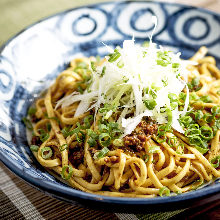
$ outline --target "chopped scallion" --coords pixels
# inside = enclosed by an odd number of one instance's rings
[[[160,187],[159,194],[162,198],[164,196],[162,195],[169,196],[170,196],[170,190],[165,186],[161,188]]]
[[[158,146],[150,146],[149,149],[149,153],[157,153],[158,151],[159,149],[160,151],[160,147]]]
[[[61,177],[65,180],[67,180],[71,178],[73,173],[73,169],[71,165],[67,165],[62,168]],[[68,173],[67,171],[68,169]],[[67,176],[66,174],[67,172]]]
[[[113,145],[119,147],[123,146],[124,144],[123,140],[121,139],[117,139],[113,140]]]
[[[96,153],[98,154],[94,155],[95,159],[100,159],[106,156],[109,151],[110,150],[106,147],[103,148],[103,149]]]
[[[49,133],[48,133],[43,129],[39,129],[38,131],[40,134],[40,140],[43,142],[45,142],[49,137],[50,136]]]
[[[49,147],[45,147],[41,149],[41,155],[43,159],[47,159],[51,157],[53,153],[51,148]]]
[[[96,65],[94,61],[91,61],[91,67],[94,72],[96,71]]]
[[[150,110],[153,110],[157,104],[155,100],[145,100],[144,103],[146,107]]]
[[[107,133],[101,133],[99,136],[99,142],[101,146],[105,147],[109,146],[111,142],[111,138],[109,134]]]
[[[211,96],[206,95],[201,97],[200,96],[200,100],[203,102],[208,103],[212,103],[213,102],[211,98],[209,97]]]
[[[220,156],[216,156],[216,157],[212,159],[210,163],[211,163],[211,164],[214,168],[218,168],[220,164]]]
[[[22,120],[25,125],[28,129],[29,130],[33,130],[33,127],[31,121],[25,117],[23,117]]]
[[[106,70],[106,66],[104,66],[101,73],[101,77],[103,77],[105,74]]]
[[[35,145],[31,145],[30,148],[31,151],[38,152],[39,146]]]
[[[64,144],[60,146],[59,149],[61,152],[67,149],[68,147],[68,145],[66,144]]]
[[[179,68],[180,64],[178,63],[172,63],[172,68]]]
[[[113,62],[117,60],[121,55],[118,51],[117,48],[114,53],[109,55],[109,59],[108,60],[109,62]]]
[[[202,114],[204,113],[200,110],[197,111],[193,114],[195,115],[195,119],[196,121],[202,119],[204,114]]]
[[[28,110],[28,115],[31,116],[32,116],[36,113],[37,109],[32,107],[31,106]]]
[[[121,59],[117,64],[118,68],[122,68],[124,65],[123,61]]]
[[[143,155],[142,159],[143,159],[145,163],[147,163],[149,159],[149,155],[148,154],[144,154],[146,155]]]
[[[204,126],[203,126],[200,128],[201,132],[201,137],[205,139],[205,140],[209,140],[213,138],[213,132],[211,128],[212,127]]]

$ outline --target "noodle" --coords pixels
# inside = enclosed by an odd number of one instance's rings
[[[35,106],[36,110],[31,116],[33,128],[32,146],[35,146],[34,154],[40,164],[58,174],[73,187],[83,191],[108,196],[131,197],[141,197],[145,198],[159,196],[163,196],[167,190],[176,193],[183,193],[197,188],[203,183],[220,177],[219,163],[220,159],[220,129],[219,125],[220,85],[220,71],[216,66],[215,58],[209,56],[205,57],[207,49],[203,47],[189,60],[198,62],[198,64],[187,66],[190,71],[189,82],[195,82],[195,77],[199,77],[199,81],[190,87],[189,101],[191,110],[185,117],[192,117],[197,123],[185,129],[186,133],[182,134],[174,129],[166,132],[158,136],[158,124],[147,117],[141,120],[146,120],[151,129],[148,135],[132,135],[123,138],[123,143],[109,142],[109,136],[107,132],[99,134],[99,140],[96,132],[100,131],[99,122],[103,116],[91,107],[92,103],[88,103],[89,111],[74,117],[80,102],[76,102],[66,106],[62,105],[56,108],[56,103],[76,91],[80,92],[86,89],[91,76],[89,65],[91,60],[95,63],[94,58],[82,58],[71,61],[70,67],[59,75],[54,83],[47,91],[45,96],[36,100]],[[128,114],[134,114],[122,109],[120,117],[113,113],[107,119],[108,123],[115,122]],[[205,147],[199,143],[200,139],[192,132],[198,132],[198,128],[204,140],[201,144],[207,143]],[[115,97],[122,102],[127,102],[121,92]],[[141,145],[131,148],[138,140]],[[96,63],[101,66],[105,60]],[[113,126],[112,131],[120,132]],[[135,131],[139,133],[140,125]],[[125,144],[135,140],[132,144]],[[107,130],[106,125],[101,125]],[[100,142],[91,143],[95,140]]]

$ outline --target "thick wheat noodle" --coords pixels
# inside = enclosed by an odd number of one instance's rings
[[[209,176],[203,164],[201,164],[198,160],[197,162],[196,160],[192,162],[195,167],[201,171],[201,173],[205,179],[207,181],[211,181],[212,179],[212,174],[209,174]]]
[[[210,160],[217,156],[219,154],[219,150],[220,146],[219,148],[220,142],[219,143],[220,137],[220,131],[219,129],[216,133],[215,137],[211,140],[211,148],[210,152],[209,159]]]
[[[168,139],[174,136],[177,138],[177,142],[185,146],[180,148],[182,153],[179,153],[166,142],[158,143],[156,135],[152,135],[145,143],[143,152],[132,154],[127,153],[122,149],[112,148],[103,158],[95,159],[92,154],[88,142],[89,137],[86,135],[83,145],[84,159],[76,168],[70,161],[69,150],[74,149],[79,145],[75,134],[65,137],[61,131],[62,128],[70,126],[71,131],[77,127],[76,123],[82,121],[86,116],[91,115],[91,112],[87,112],[77,117],[73,117],[79,103],[75,103],[70,106],[55,108],[55,101],[70,94],[76,90],[77,86],[77,82],[82,80],[82,76],[74,71],[78,62],[89,62],[88,58],[75,59],[71,63],[71,67],[59,75],[54,83],[48,90],[45,97],[41,98],[36,101],[36,111],[35,115],[39,120],[34,126],[34,133],[40,137],[40,129],[45,129],[48,123],[52,126],[49,134],[49,138],[40,145],[38,152],[33,153],[41,165],[53,172],[63,176],[63,168],[72,167],[72,175],[67,181],[71,186],[86,192],[109,196],[151,198],[160,194],[160,189],[166,187],[175,192],[186,192],[199,186],[204,181],[210,181],[215,177],[220,178],[220,171],[212,166],[210,161],[217,156],[219,156],[220,148],[219,137],[220,139],[220,130],[218,130],[213,138],[210,142],[210,149],[206,156],[199,152],[195,147],[191,146],[187,137],[174,130],[172,133],[165,133]],[[220,102],[219,96],[217,92],[220,85],[220,72],[213,57],[204,57],[207,52],[207,48],[203,47],[190,59],[201,64],[192,68],[192,80],[194,74],[200,74],[201,78],[200,83],[201,89],[195,93],[199,96],[210,95],[213,101],[212,103],[195,102],[190,104],[196,109],[200,109],[207,113],[214,106],[218,106]],[[53,151],[53,157],[48,159],[42,158],[42,149],[49,146]],[[95,113],[93,122],[90,129],[94,131],[99,131],[98,122],[101,117],[99,113]],[[149,153],[149,147],[156,146],[160,148],[156,153]],[[121,117],[133,113],[123,111]],[[149,156],[148,161],[142,158],[146,153]],[[70,148],[59,149],[66,144]],[[113,116],[108,121],[114,121]],[[54,120],[57,116],[60,121]],[[121,97],[120,93],[117,97]],[[199,179],[199,182],[194,181]],[[45,112],[47,116],[45,119]]]
[[[91,156],[88,149],[89,148],[89,144],[87,143],[87,139],[86,141],[84,150],[85,152],[85,156],[88,167],[88,168],[90,171],[92,175],[96,180],[97,181],[99,181],[101,178],[101,176],[97,169]]]
[[[106,186],[110,186],[113,185],[115,179],[114,176],[114,168],[112,168],[111,167],[109,176],[105,183]]]
[[[117,168],[112,169],[114,170],[115,185],[114,183],[115,190],[116,189],[118,190],[120,187],[121,180],[125,166],[126,160],[126,158],[123,153],[120,153],[119,160],[120,158],[119,167]]]
[[[175,161],[173,156],[170,156],[170,161],[169,165],[165,168],[161,170],[157,173],[157,177],[159,180],[170,174],[173,170],[174,172],[175,166]],[[146,179],[144,184],[142,185],[145,187],[149,186],[153,184],[152,181],[152,180],[153,179],[150,178]]]
[[[153,162],[153,155],[151,155],[149,160],[148,171],[148,175],[149,177],[152,181],[153,185],[157,188],[162,188],[163,186],[154,172],[153,167],[152,160]]]

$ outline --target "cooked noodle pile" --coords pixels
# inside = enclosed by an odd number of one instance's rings
[[[74,116],[80,102],[78,101],[66,106],[60,105],[56,107],[58,101],[76,92],[83,93],[90,82],[92,73],[90,64],[98,66],[103,64],[106,60],[101,61],[90,58],[75,59],[70,63],[70,67],[59,75],[54,83],[47,91],[45,96],[36,100],[35,106],[30,108],[28,113],[32,122],[28,127],[33,129],[33,136],[31,142],[31,149],[40,164],[44,167],[58,174],[74,188],[87,192],[109,196],[132,197],[142,197],[169,196],[170,192],[181,193],[196,189],[203,184],[220,177],[220,106],[220,72],[213,57],[205,56],[207,49],[203,46],[190,60],[198,63],[194,65],[189,64],[188,68],[191,73],[188,77],[189,99],[189,105],[187,113],[179,119],[180,123],[184,130],[184,134],[160,124],[148,116],[144,116],[139,124],[130,134],[124,135],[118,122],[119,112],[112,110],[110,116],[103,119],[103,114],[109,105],[101,105],[97,112],[94,107],[79,116]],[[186,98],[186,87],[178,97],[174,97],[180,109]],[[128,118],[135,113],[130,110],[124,118]],[[25,119],[26,125],[29,119]]]

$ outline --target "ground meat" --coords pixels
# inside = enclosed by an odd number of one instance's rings
[[[35,113],[32,117],[31,115],[31,119],[32,123],[36,123],[40,120],[36,117]]]
[[[98,152],[98,150],[94,148],[89,148],[89,151],[92,157],[93,157],[96,152]]]
[[[72,164],[77,167],[79,165],[83,162],[84,153],[81,149],[81,151],[74,152],[70,155],[69,159]]]
[[[145,121],[141,121],[138,125],[136,129],[137,130],[141,133],[143,133],[147,135],[152,135],[157,133],[158,128],[157,124],[151,123],[153,122],[148,123]]]
[[[129,147],[133,149],[135,151],[140,151],[142,150],[147,139],[146,135],[142,134],[131,134],[133,135],[126,136],[124,137],[124,141],[125,147]]]
[[[84,150],[80,147],[78,147],[78,146],[73,149],[75,150],[71,150],[69,154],[70,154],[69,157],[70,162],[76,167],[82,163],[83,163],[84,154]]]
[[[85,174],[87,175],[83,178],[88,182],[91,182],[92,178],[92,176],[88,174]]]
[[[143,120],[143,121],[140,122],[136,128],[131,134],[124,137],[124,142],[126,150],[127,149],[131,149],[135,152],[140,151],[142,150],[147,139],[151,137],[150,136],[157,133],[158,128],[157,124],[156,124],[151,121],[147,122]]]
[[[119,158],[116,156],[110,156],[112,157],[107,157],[103,160],[108,163],[108,162],[115,163],[119,162]]]
[[[42,141],[41,141],[39,136],[32,136],[31,143],[31,145],[35,145],[40,146],[42,143]]]

